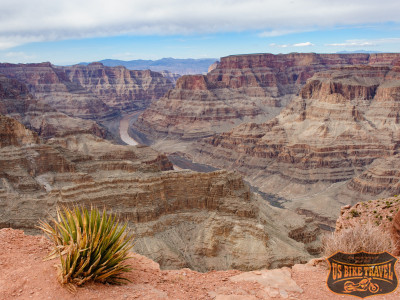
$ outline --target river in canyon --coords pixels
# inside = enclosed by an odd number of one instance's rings
[[[173,155],[168,155],[168,159],[173,163],[174,170],[188,169],[199,172],[211,172],[219,169],[207,165],[195,163],[188,159],[178,155],[172,154]],[[135,122],[142,111],[137,111],[132,113],[124,115],[119,124],[119,132],[121,140],[126,144],[135,146],[141,144],[129,135],[129,127]],[[270,205],[281,208],[284,208],[282,204],[288,200],[276,196],[272,194],[268,194],[260,192],[257,188],[252,186],[247,182],[253,192],[259,194],[262,198],[270,203]]]
[[[119,128],[119,132],[121,140],[125,143],[129,145],[138,145],[139,143],[131,137],[128,133],[129,126],[136,120],[142,111],[136,111],[136,112],[129,114],[125,115],[120,121]]]

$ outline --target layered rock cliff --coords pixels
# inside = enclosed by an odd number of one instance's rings
[[[231,268],[250,269],[288,265],[310,259],[310,253],[318,252],[318,227],[293,213],[270,207],[265,201],[253,196],[238,174],[226,171],[218,171],[210,173],[198,173],[191,171],[173,171],[172,166],[165,156],[145,146],[120,146],[91,135],[78,135],[53,138],[44,143],[33,133],[14,120],[7,117],[0,117],[0,130],[5,138],[0,147],[0,227],[22,228],[29,231],[34,229],[39,219],[45,219],[54,214],[57,205],[70,205],[74,204],[104,206],[128,220],[136,235],[135,250],[159,262],[163,268],[189,267],[200,271]]]
[[[9,116],[17,120],[34,131],[42,137],[46,139],[57,136],[63,136],[71,134],[88,133],[101,137],[106,137],[106,130],[98,125],[94,121],[71,117],[63,113],[59,112],[42,101],[38,100],[30,94],[26,85],[15,79],[8,78],[0,74],[0,114]]]
[[[355,197],[368,197],[398,193],[398,175],[395,169],[397,163],[400,138],[399,129],[399,116],[400,66],[350,66],[333,69],[315,74],[302,89],[298,97],[275,118],[263,124],[249,123],[243,124],[226,133],[220,134],[204,140],[193,147],[193,155],[200,161],[208,162],[215,166],[238,170],[263,191],[276,194],[290,201],[285,204],[289,207],[300,207],[334,218],[340,206],[355,201]]]
[[[45,103],[61,112],[71,116],[89,119],[96,119],[108,117],[115,115],[117,111],[108,106],[94,95],[77,84],[71,82],[67,77],[64,71],[55,67],[49,63],[43,63],[39,64],[0,64],[0,72],[6,76],[17,80],[25,84],[28,88],[30,93]]]
[[[6,76],[26,84],[30,93],[40,100],[61,112],[71,116],[87,119],[101,119],[115,117],[122,110],[135,110],[148,106],[151,101],[160,97],[169,89],[173,87],[173,83],[159,73],[148,71],[130,71],[123,67],[106,67],[99,63],[94,63],[87,66],[57,67],[49,63],[42,63],[38,64],[0,64],[0,72]]]
[[[151,102],[160,98],[170,89],[174,86],[173,81],[167,77],[174,78],[173,74],[169,73],[164,76],[160,73],[147,70],[129,70],[122,66],[116,67],[107,67],[100,63],[92,63],[87,66],[77,65],[70,67],[62,67],[71,82],[78,84],[95,95],[107,105],[114,108],[117,108],[122,111],[126,111],[135,110],[149,106]]]
[[[276,116],[299,92],[308,79],[318,72],[341,66],[352,65],[368,65],[379,66],[390,65],[400,59],[400,54],[300,54],[296,53],[282,55],[262,54],[242,55],[223,57],[219,63],[212,67],[207,75],[200,75],[184,76],[178,79],[176,87],[168,92],[163,98],[153,104],[145,111],[134,125],[135,129],[144,134],[151,140],[167,137],[171,139],[177,138],[191,140],[226,131],[243,122],[251,122],[262,123]]]

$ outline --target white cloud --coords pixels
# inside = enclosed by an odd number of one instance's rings
[[[376,46],[384,44],[393,43],[398,43],[400,42],[400,38],[381,38],[383,39],[378,39],[366,40],[362,39],[356,40],[348,40],[344,41],[346,42],[325,44],[325,46],[348,47],[361,47]]]
[[[36,58],[36,56],[34,55],[29,55],[23,52],[8,52],[3,55],[8,59],[17,60],[23,62],[29,62]]]
[[[264,31],[262,32],[257,36],[262,37],[273,37],[285,35],[300,32],[297,30],[282,30],[276,29],[278,30],[274,30]]]
[[[274,47],[284,48],[289,47],[289,44],[280,44],[273,43],[269,44],[269,46]]]
[[[260,32],[260,36],[269,37],[321,28],[330,28],[334,26],[353,26],[357,25],[390,22],[398,22],[398,13],[400,9],[400,1],[386,0],[334,0],[330,1],[310,0],[283,0],[279,1],[265,0],[190,0],[84,0],[53,1],[45,0],[1,0],[0,5],[0,50],[35,41],[45,41],[76,38],[97,37],[130,34],[155,35],[153,34],[168,35],[179,34],[233,32],[255,30]]]
[[[369,42],[353,42],[347,41],[349,42],[339,43],[326,44],[326,46],[332,46],[349,47],[362,47],[369,46],[373,46],[376,44]]]
[[[292,45],[295,47],[303,47],[314,46],[314,44],[310,42],[304,42],[302,43],[298,43]]]
[[[274,47],[284,48],[293,47],[301,47],[316,46],[313,43],[309,42],[301,42],[303,43],[289,44],[279,44],[273,43],[269,44],[269,46]]]

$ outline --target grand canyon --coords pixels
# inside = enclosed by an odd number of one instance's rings
[[[201,272],[236,269],[246,271],[287,267],[306,262],[321,255],[321,237],[324,233],[345,227],[343,218],[336,223],[337,218],[344,214],[343,206],[351,207],[361,201],[390,197],[400,193],[399,153],[400,53],[362,54],[332,54],[294,53],[290,54],[253,54],[222,57],[219,62],[211,65],[208,73],[178,76],[147,70],[130,70],[122,66],[105,66],[97,61],[86,65],[57,66],[50,63],[28,64],[0,63],[0,228],[21,229],[30,234],[38,234],[37,223],[55,216],[56,208],[63,205],[104,206],[124,219],[135,233],[134,251],[157,262],[162,269],[188,268]]]

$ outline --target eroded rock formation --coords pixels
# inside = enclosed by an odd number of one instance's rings
[[[28,231],[34,229],[39,219],[45,219],[54,214],[57,205],[70,205],[75,204],[105,206],[128,221],[137,236],[135,250],[157,261],[165,268],[188,267],[202,271],[213,269],[253,269],[265,267],[275,267],[307,261],[317,241],[318,227],[293,213],[270,207],[265,201],[253,196],[238,174],[226,171],[219,171],[208,173],[198,173],[191,171],[173,171],[172,166],[165,156],[145,146],[119,146],[92,135],[79,134],[53,138],[41,143],[36,135],[14,120],[7,117],[0,117],[0,128],[4,137],[0,150],[0,227],[22,228]]]
[[[167,137],[171,139],[177,138],[191,140],[226,131],[241,123],[248,122],[262,123],[276,116],[299,92],[302,87],[315,73],[337,67],[349,65],[364,65],[383,66],[391,65],[400,59],[400,54],[296,54],[283,55],[261,54],[229,56],[221,58],[220,63],[212,67],[207,75],[190,75],[179,78],[175,88],[171,90],[162,98],[150,106],[142,115],[134,125],[135,129],[147,135],[150,140]]]
[[[166,77],[175,78],[174,74],[166,72],[164,77],[161,73],[145,70],[129,70],[124,67],[107,67],[100,63],[92,63],[87,66],[77,65],[70,67],[62,67],[71,82],[78,84],[95,95],[107,105],[125,111],[135,110],[147,107],[151,102],[160,98],[170,89],[174,86],[173,81]]]
[[[359,197],[383,194],[398,193],[398,174],[396,170],[400,138],[399,123],[400,67],[366,66],[348,66],[318,73],[313,76],[302,89],[298,97],[274,119],[262,124],[250,123],[243,124],[226,133],[215,135],[193,146],[193,155],[197,160],[210,163],[215,166],[238,170],[263,191],[277,194],[292,201],[286,205],[310,209],[333,218],[341,205],[354,201],[355,196]]]
[[[0,114],[9,116],[19,121],[29,128],[33,130],[42,137],[46,139],[56,136],[63,136],[71,134],[89,133],[101,137],[106,137],[106,130],[98,125],[94,121],[71,117],[63,113],[59,112],[42,101],[38,100],[30,94],[26,85],[15,79],[10,79],[5,76],[0,74]]]
[[[61,112],[71,116],[87,119],[101,119],[115,117],[122,110],[134,110],[146,107],[151,101],[160,97],[169,89],[173,87],[173,83],[159,73],[148,71],[132,71],[122,67],[106,67],[99,63],[94,63],[87,66],[56,67],[49,63],[42,63],[38,64],[0,64],[0,72],[6,76],[26,84],[30,93],[40,100]]]

